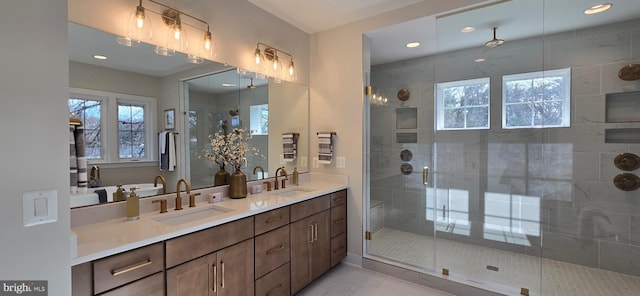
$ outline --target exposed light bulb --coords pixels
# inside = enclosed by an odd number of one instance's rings
[[[207,51],[211,49],[211,45],[212,41],[211,32],[209,31],[207,31],[204,38],[205,40],[204,46]]]
[[[257,65],[261,63],[261,53],[259,49],[257,48],[256,47],[255,54],[255,61]]]
[[[144,6],[143,8],[140,4],[136,9],[136,21],[138,29],[142,29],[144,27],[145,11]]]
[[[276,55],[273,62],[273,69],[276,70],[278,69],[278,59]]]
[[[291,61],[289,67],[289,75],[292,76],[294,75],[294,63],[295,62]]]
[[[181,30],[179,25],[176,25],[174,29],[174,33],[173,35],[175,40],[180,40],[181,36]]]

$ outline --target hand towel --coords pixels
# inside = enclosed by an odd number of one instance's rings
[[[318,140],[319,148],[318,159],[319,163],[324,164],[331,164],[333,159],[333,133],[329,132],[320,132],[316,135],[318,135]]]
[[[159,155],[159,165],[161,171],[174,171],[176,166],[176,158],[175,137],[175,133],[166,131],[159,133],[158,139]]]
[[[69,128],[70,134],[69,138],[70,148],[70,192],[73,194],[86,189],[87,185],[87,165],[85,145],[84,130],[83,126],[79,125],[70,125]]]
[[[283,158],[285,162],[293,162],[295,159],[297,155],[297,141],[299,137],[299,133],[283,133],[282,135],[283,147]]]

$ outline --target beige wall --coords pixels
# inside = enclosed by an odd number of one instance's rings
[[[67,0],[30,0],[25,1],[3,1],[0,11],[0,36],[5,40],[1,43],[0,68],[0,89],[2,93],[0,113],[0,131],[3,136],[0,160],[3,170],[0,180],[0,224],[0,250],[0,280],[48,280],[48,295],[70,295],[70,249],[69,177],[68,110],[67,105],[68,83]],[[24,192],[40,190],[57,190],[57,222],[27,227],[23,227],[22,206]]]
[[[450,1],[426,1],[361,21],[312,35],[310,42],[310,111],[310,131],[312,135],[319,131],[337,131],[334,156],[346,158],[346,168],[337,169],[335,160],[332,165],[322,165],[318,168],[311,167],[311,171],[344,175],[349,176],[348,231],[348,252],[359,257],[363,254],[363,212],[364,152],[363,136],[364,132],[363,79],[363,33],[394,24],[425,16],[433,15],[461,7],[483,2],[479,0],[454,0]],[[311,139],[310,157],[317,156],[317,139]]]

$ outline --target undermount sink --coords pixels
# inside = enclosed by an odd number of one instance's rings
[[[284,189],[272,192],[271,195],[274,195],[282,197],[291,197],[306,193],[313,191],[314,191],[314,189],[304,188],[294,188],[290,189]]]
[[[185,212],[181,213],[175,213],[163,215],[162,214],[159,216],[151,219],[155,221],[167,225],[171,226],[175,226],[218,215],[233,211],[233,209],[217,206],[207,206],[206,208],[200,209],[185,209]]]

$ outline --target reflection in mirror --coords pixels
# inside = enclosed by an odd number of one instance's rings
[[[308,155],[308,92],[307,87],[288,82],[276,82],[251,73],[235,70],[230,70],[185,81],[185,110],[189,110],[188,120],[188,175],[192,188],[201,188],[220,185],[224,185],[224,179],[218,178],[216,183],[216,174],[225,171],[233,174],[233,168],[219,165],[204,156],[204,151],[211,150],[211,137],[217,133],[225,134],[237,128],[251,133],[251,138],[248,142],[250,148],[257,148],[257,155],[247,155],[246,164],[241,169],[249,181],[272,176],[277,167],[284,166],[290,174],[295,167],[300,173],[308,171],[307,161]],[[295,157],[284,159],[283,154],[283,136],[287,133],[298,133]]]
[[[253,167],[259,165],[264,167],[265,177],[279,166],[285,166],[290,174],[296,166],[300,172],[307,172],[308,142],[308,87],[292,83],[274,83],[265,79],[256,79],[255,74],[239,73],[232,67],[209,61],[199,65],[186,63],[186,55],[178,53],[170,57],[155,55],[152,45],[144,44],[135,48],[119,46],[115,41],[117,36],[69,22],[69,86],[75,89],[152,98],[156,99],[157,111],[152,117],[162,116],[164,109],[176,109],[176,121],[184,121],[185,130],[176,137],[179,147],[184,147],[184,158],[177,157],[176,171],[168,172],[159,170],[156,152],[157,143],[155,138],[147,144],[154,155],[150,161],[116,161],[90,160],[87,165],[90,170],[94,165],[100,168],[100,185],[107,193],[107,201],[113,201],[111,192],[120,183],[128,192],[130,187],[149,187],[149,197],[162,193],[153,184],[155,177],[161,175],[167,179],[167,193],[175,192],[175,180],[185,177],[194,185],[192,189],[213,186],[211,170],[218,169],[201,156],[209,135],[214,133],[221,120],[227,120],[229,125],[235,124],[247,129],[259,130],[252,126],[251,114],[263,112],[271,116],[266,119],[268,128],[256,133],[252,142],[259,148],[264,159],[251,160],[243,170],[250,181],[264,176],[253,174]],[[185,109],[178,108],[180,99],[172,92],[180,82],[197,76],[201,82],[212,84],[214,80],[228,80],[232,85],[217,91],[215,96],[224,97],[217,105],[203,106],[204,100],[197,101],[195,93],[191,99],[193,106],[189,106],[190,93],[183,93],[186,104]],[[291,131],[300,132],[297,160],[281,163],[282,147],[281,133]],[[74,196],[82,199],[70,203],[72,207],[99,204],[99,198],[92,188],[87,188],[86,193]],[[152,136],[163,130],[165,124],[161,118],[154,118]],[[199,89],[196,80],[191,79],[186,90],[193,89],[206,95],[207,90]],[[102,135],[108,135],[111,139],[117,137],[114,131],[101,130]],[[204,124],[189,128],[187,121],[192,119]],[[108,60],[98,60],[92,57],[96,54],[106,56]],[[230,111],[238,112],[234,119]],[[182,110],[189,110],[188,117]],[[207,76],[201,76],[205,73],[214,73]]]

